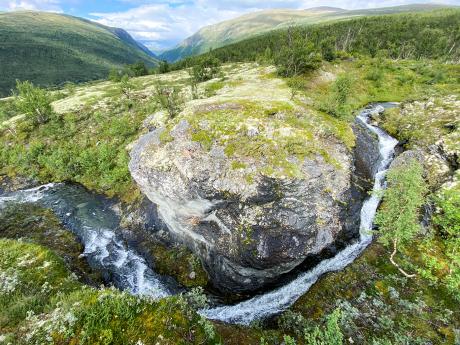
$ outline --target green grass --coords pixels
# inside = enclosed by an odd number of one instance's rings
[[[362,58],[355,61],[341,63],[338,68],[331,65],[325,68],[337,76],[346,75],[351,81],[351,92],[345,104],[349,111],[345,114],[345,118],[352,119],[354,111],[372,102],[399,102],[415,100],[425,100],[431,97],[437,98],[447,95],[460,94],[459,80],[460,76],[460,67],[456,64],[446,64],[431,60],[403,60],[397,61],[389,59],[375,58]],[[314,107],[318,109],[322,109],[322,104],[329,100],[334,91],[334,81],[324,81],[318,74],[314,74],[299,90],[310,97]],[[379,79],[369,78],[369,74],[373,73],[378,70]],[[392,129],[391,133],[396,132]]]
[[[123,293],[115,289],[104,289],[98,290],[81,285],[66,268],[62,260],[52,252],[38,245],[11,240],[0,239],[0,325],[2,340],[16,344],[100,344],[153,344],[159,342],[167,344],[215,344],[218,340],[211,324],[203,320],[187,306],[182,296],[167,298],[157,302]]]
[[[0,97],[8,95],[15,84],[15,79],[32,81],[35,85],[50,86],[62,84],[67,81],[80,82],[105,78],[111,68],[117,67],[138,61],[143,61],[151,67],[155,64],[156,60],[143,51],[127,33],[121,30],[107,27],[78,18],[65,15],[50,13],[22,11],[18,12],[0,13],[0,39],[2,43],[0,47]]]
[[[460,315],[457,307],[457,303],[442,286],[430,284],[427,280],[420,277],[413,279],[405,279],[390,262],[388,258],[391,250],[386,250],[379,244],[372,244],[360,258],[340,272],[330,273],[323,277],[311,288],[309,292],[299,299],[290,310],[297,312],[311,320],[316,320],[331,312],[335,307],[340,305],[345,317],[340,327],[345,334],[345,339],[352,338],[355,344],[371,344],[373,339],[377,339],[390,341],[394,344],[401,344],[408,340],[410,344],[425,344],[429,342],[435,344],[455,344],[455,330],[460,327]],[[415,258],[415,263],[420,254],[416,245],[408,252],[404,253],[406,257]],[[415,240],[414,244],[419,244],[421,240]]]
[[[4,332],[20,328],[18,326],[26,317],[28,313],[38,314],[44,311],[51,302],[52,296],[59,292],[63,294],[69,293],[81,285],[70,273],[65,266],[64,262],[52,252],[38,245],[10,240],[0,239],[0,319],[0,329]]]

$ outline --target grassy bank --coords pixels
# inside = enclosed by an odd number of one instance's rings
[[[157,302],[123,293],[113,289],[95,289],[84,286],[67,270],[62,260],[52,252],[38,245],[10,240],[0,239],[0,330],[0,342],[19,344],[127,344],[153,344],[158,342],[166,344],[215,344],[218,340],[212,324],[202,319],[192,310],[184,297],[167,298]]]

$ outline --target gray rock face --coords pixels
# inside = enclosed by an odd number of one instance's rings
[[[356,137],[355,156],[355,166],[357,171],[361,172],[364,178],[371,180],[376,172],[378,167],[379,157],[380,157],[378,139],[375,134],[369,131],[361,121],[356,120],[353,126],[353,130]]]
[[[158,213],[174,239],[186,245],[200,257],[215,286],[224,291],[240,292],[256,290],[276,280],[283,274],[289,272],[309,257],[317,255],[330,246],[344,240],[357,230],[356,224],[362,199],[354,194],[353,173],[353,155],[340,143],[331,143],[331,151],[341,167],[327,163],[320,155],[305,159],[300,166],[304,178],[271,178],[260,174],[249,183],[241,169],[233,169],[221,146],[214,145],[208,153],[198,143],[191,140],[188,123],[183,120],[171,132],[174,141],[161,144],[160,137],[162,129],[156,130],[141,137],[133,147],[129,166],[132,176],[146,196],[158,206]],[[256,163],[247,169],[257,169]],[[360,138],[367,141],[367,137]]]
[[[423,165],[425,164],[425,158],[423,152],[420,150],[414,149],[416,150],[411,150],[405,151],[396,157],[391,164],[389,168],[389,170],[396,169],[394,168],[400,167],[409,166],[410,163],[414,161],[418,162]]]

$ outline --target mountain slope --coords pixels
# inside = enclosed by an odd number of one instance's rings
[[[447,6],[427,4],[416,4],[410,5],[372,9],[354,10],[348,10],[331,7],[319,7],[303,10],[297,10],[279,9],[260,11],[244,15],[237,18],[202,28],[196,33],[182,42],[176,47],[161,54],[160,58],[173,62],[190,55],[197,55],[208,51],[217,48],[266,32],[288,26],[309,25],[329,21],[352,18],[359,16],[367,16],[387,14],[407,12],[418,12],[427,11],[435,9],[445,8]]]
[[[121,29],[108,27],[83,19],[66,15],[51,13],[22,11],[20,12],[0,13],[0,76],[0,95],[7,95],[14,86],[16,79],[23,80],[30,80],[37,84],[45,86],[61,84],[67,81],[78,82],[102,78],[106,76],[111,68],[125,64],[141,61],[152,67],[157,61],[147,49],[136,41],[125,31]]]

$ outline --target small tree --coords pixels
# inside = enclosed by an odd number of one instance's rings
[[[382,207],[378,212],[374,222],[379,226],[379,241],[386,246],[392,245],[393,249],[392,253],[390,257],[390,261],[405,277],[414,277],[414,274],[408,274],[395,262],[394,258],[399,249],[408,244],[416,235],[420,229],[419,219],[420,215],[420,209],[425,201],[425,194],[427,191],[427,186],[423,176],[423,168],[421,164],[415,160],[411,160],[409,163],[401,165],[390,170],[387,177],[388,183],[388,187],[384,194]]]
[[[109,74],[108,79],[113,82],[120,82],[123,75],[123,73],[120,69],[114,68],[110,70]]]
[[[321,60],[321,56],[314,45],[306,39],[294,34],[293,29],[289,29],[287,33],[287,46],[279,51],[274,60],[279,75],[286,77],[290,77],[300,75],[316,69],[320,66]]]
[[[22,82],[17,79],[16,86],[17,92],[15,92],[15,104],[18,109],[26,115],[26,117],[32,121],[34,125],[44,124],[44,123],[48,122],[53,113],[51,104],[52,98],[49,92],[43,89],[34,86],[32,82],[26,81]]]
[[[169,63],[165,60],[164,60],[160,62],[158,66],[158,73],[162,74],[167,73],[170,71],[170,67]]]
[[[134,85],[132,84],[128,75],[124,75],[121,79],[120,81],[120,85],[119,87],[121,94],[125,95],[127,99],[130,99],[131,97],[132,92],[134,88]]]
[[[180,90],[175,87],[169,87],[164,85],[158,82],[155,86],[155,98],[160,107],[167,111],[170,117],[170,118],[174,118],[181,110],[183,101],[180,95]]]
[[[348,102],[352,89],[353,82],[349,76],[345,75],[340,75],[336,80],[331,86],[327,95],[323,99],[318,102],[318,106],[320,110],[324,111],[331,115],[335,117],[344,117],[352,112],[348,103]]]
[[[220,67],[221,63],[219,59],[211,56],[205,56],[200,58],[197,63],[193,65],[190,73],[192,78],[194,79],[196,83],[203,82],[214,78],[219,75],[221,71]]]
[[[350,78],[346,75],[343,75],[338,77],[333,86],[333,91],[334,93],[339,106],[343,106],[346,104],[351,92],[352,82]]]
[[[330,37],[325,39],[321,41],[320,46],[321,50],[321,54],[324,60],[328,61],[332,61],[336,58],[335,39],[334,37]]]
[[[192,70],[189,70],[189,74],[190,76],[189,81],[191,92],[192,99],[196,99],[199,97],[198,92],[198,83],[194,75]]]
[[[144,62],[140,61],[140,62],[135,63],[128,66],[128,67],[132,72],[133,76],[138,77],[148,75],[148,70]]]

